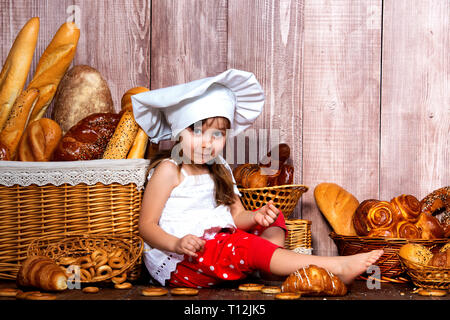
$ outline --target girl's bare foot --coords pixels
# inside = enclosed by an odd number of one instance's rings
[[[336,264],[335,270],[329,270],[336,274],[345,284],[349,284],[358,276],[366,271],[368,267],[375,263],[379,259],[383,253],[383,250],[374,250],[369,252],[347,256],[336,257],[341,260],[339,264]]]

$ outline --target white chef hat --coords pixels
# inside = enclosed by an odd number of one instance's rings
[[[145,92],[131,96],[134,115],[136,121],[149,137],[151,142],[156,143],[176,137],[182,130],[199,121],[211,117],[220,116],[229,119],[231,124],[231,136],[237,135],[249,127],[261,113],[264,103],[264,93],[253,73],[234,69],[230,69],[216,76],[197,80],[187,83]]]

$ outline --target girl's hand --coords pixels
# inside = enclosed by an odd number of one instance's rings
[[[269,202],[254,213],[254,219],[257,224],[262,226],[267,227],[273,223],[277,218],[280,212],[280,210],[276,208],[273,204],[273,200],[270,200]]]
[[[189,234],[177,240],[175,247],[175,252],[179,254],[186,254],[190,256],[196,257],[198,256],[196,252],[203,250],[203,248],[205,244],[205,240],[202,239],[194,235]]]

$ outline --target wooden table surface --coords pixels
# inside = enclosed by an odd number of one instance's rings
[[[407,314],[415,315],[427,308],[439,313],[448,311],[450,293],[443,297],[424,297],[413,293],[414,287],[410,283],[403,284],[381,283],[379,288],[369,289],[365,281],[357,280],[349,288],[348,294],[342,297],[302,297],[296,300],[276,300],[273,294],[264,294],[260,292],[246,292],[238,290],[239,283],[258,282],[265,284],[281,286],[282,281],[264,281],[258,278],[251,278],[246,281],[236,282],[231,282],[214,289],[200,289],[197,296],[175,296],[169,293],[165,296],[159,297],[146,297],[141,295],[141,290],[149,286],[148,282],[134,282],[131,289],[121,290],[115,289],[109,284],[99,285],[100,289],[99,293],[93,294],[88,294],[76,289],[68,290],[56,294],[57,301],[27,301],[4,297],[0,297],[0,306],[4,311],[9,309],[16,314],[31,313],[29,314],[45,313],[46,317],[63,313],[71,312],[82,315],[88,312],[92,318],[111,316],[115,318],[128,318],[133,315],[141,315],[147,313],[160,315],[161,313],[170,318],[193,319],[197,318],[208,319],[276,319],[283,315],[300,314],[314,314],[319,317],[338,314],[345,315],[346,320],[352,316],[357,316],[361,311],[377,314],[388,308],[390,315],[397,313],[403,316]],[[2,280],[0,284],[0,288],[16,288],[14,281],[8,281]],[[33,307],[27,308],[30,303]]]

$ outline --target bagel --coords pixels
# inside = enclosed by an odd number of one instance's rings
[[[161,296],[166,295],[168,294],[168,290],[164,288],[158,287],[149,287],[141,290],[141,295],[146,296]]]
[[[22,292],[21,290],[14,288],[4,288],[0,289],[0,297],[15,297],[18,293]]]
[[[276,286],[264,286],[261,290],[262,293],[270,294],[274,294],[281,293],[281,288]]]
[[[119,289],[128,289],[132,288],[132,284],[128,282],[124,282],[122,283],[118,283],[114,285],[114,288]]]
[[[239,285],[238,289],[242,291],[261,291],[261,290],[264,286],[263,284],[251,283],[245,283],[247,284],[243,284]]]
[[[108,265],[103,265],[96,269],[96,276],[102,277],[107,276],[111,276],[112,272],[113,272],[112,268]]]
[[[282,292],[275,295],[276,300],[277,299],[284,300],[290,300],[299,299],[301,296],[301,294],[299,293],[286,292]]]
[[[127,276],[126,272],[123,272],[123,273],[117,276],[115,276],[111,279],[114,284],[120,284],[126,281],[127,277]]]
[[[433,289],[421,288],[417,290],[417,293],[422,296],[434,296],[439,297],[446,296],[447,292],[445,290]]]
[[[125,265],[125,261],[124,258],[120,257],[113,256],[108,259],[108,265],[112,268],[116,269],[120,269]]]
[[[190,295],[188,296],[197,295],[199,291],[199,290],[194,288],[182,287],[177,287],[179,288],[174,288],[170,290],[170,293],[173,295]]]
[[[85,286],[82,290],[83,293],[97,293],[101,290],[98,287],[90,286],[86,287]]]

